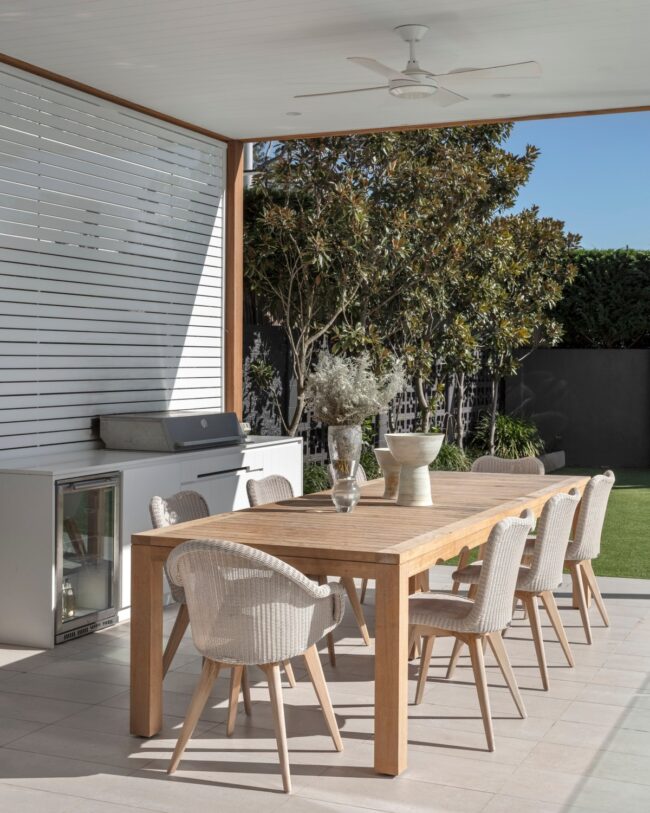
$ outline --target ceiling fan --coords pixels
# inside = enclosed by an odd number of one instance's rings
[[[406,67],[403,71],[397,71],[371,58],[361,57],[347,57],[350,61],[362,66],[388,79],[388,84],[355,89],[296,95],[294,98],[309,98],[365,92],[379,90],[388,90],[391,95],[405,99],[418,99],[430,97],[435,104],[444,107],[468,100],[466,97],[442,85],[441,81],[453,84],[456,79],[494,79],[535,78],[541,76],[541,68],[537,62],[528,61],[484,68],[461,69],[443,74],[435,74],[420,67],[415,54],[415,46],[425,35],[429,29],[426,25],[410,24],[398,26],[394,29],[409,46],[409,57]]]

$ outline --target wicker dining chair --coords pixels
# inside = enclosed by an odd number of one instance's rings
[[[521,474],[544,475],[545,469],[542,461],[535,457],[527,457],[512,459],[503,458],[492,455],[484,455],[474,461],[471,468],[471,472],[512,474]],[[468,565],[471,553],[470,549],[464,549],[459,556],[459,571]],[[455,593],[460,590],[460,582],[455,579],[451,590]]]
[[[185,490],[168,497],[155,496],[151,498],[149,505],[152,526],[157,529],[193,520],[209,517],[209,509],[206,501],[202,495],[195,491]],[[165,574],[169,583],[173,599],[179,606],[178,612],[163,654],[163,677],[166,675],[189,624],[189,617],[183,588],[173,582],[169,575],[165,563]]]
[[[565,560],[565,565],[571,574],[574,591],[581,617],[587,642],[592,644],[592,636],[589,615],[588,593],[591,593],[606,628],[610,625],[609,619],[593,569],[592,560],[598,557],[600,553],[602,531],[610,494],[615,482],[615,475],[610,469],[603,474],[592,477],[584,491],[578,515],[574,536],[567,549]],[[535,542],[533,551],[537,546]]]
[[[495,525],[485,546],[485,555],[475,598],[471,599],[450,594],[411,597],[409,601],[409,650],[419,639],[423,640],[415,704],[421,704],[433,647],[436,637],[454,637],[468,645],[488,748],[494,751],[494,739],[484,663],[483,646],[485,642],[490,645],[521,717],[526,717],[526,712],[502,638],[502,632],[511,623],[513,599],[526,538],[534,519],[532,512],[527,509],[520,518],[510,517],[502,520]]]
[[[545,471],[544,464],[538,458],[530,456],[516,459],[508,459],[490,455],[485,455],[475,459],[470,470],[474,472],[516,474],[523,474],[544,475]]]
[[[154,528],[161,528],[209,516],[209,507],[203,496],[196,491],[186,490],[165,498],[154,495],[150,502],[150,515]],[[163,654],[163,678],[167,673],[189,624],[189,618],[184,589],[173,581],[165,563],[165,572],[174,601],[179,604],[178,612]],[[250,717],[251,711],[250,691],[247,672],[244,668],[239,681],[234,670],[231,676],[227,722],[227,732],[229,736],[233,734],[236,718],[238,701],[240,690],[243,695],[245,714]],[[293,689],[297,685],[291,664],[288,660],[283,665],[288,682]]]
[[[290,481],[281,475],[272,475],[256,480],[250,479],[246,485],[249,502],[252,507],[269,503],[292,499],[294,494]],[[341,577],[341,583],[345,589],[358,626],[366,646],[370,646],[370,639],[364,614],[359,600],[353,577]],[[333,635],[331,634],[326,637],[330,661],[333,667],[336,663],[336,658]],[[321,586],[327,582],[327,576],[313,576]]]
[[[341,622],[344,610],[343,589],[338,583],[318,586],[300,572],[268,554],[238,543],[214,540],[193,540],[181,544],[169,554],[167,566],[174,583],[184,588],[195,646],[204,659],[202,673],[194,693],[168,769],[169,774],[175,771],[211,692],[212,685],[222,667],[229,667],[240,677],[244,667],[256,665],[267,675],[284,790],[291,793],[291,783],[279,666],[281,662],[302,655],[324,715],[327,728],[338,752],[343,748],[316,645]]]
[[[562,582],[562,573],[574,516],[580,499],[580,492],[573,488],[569,494],[557,494],[547,501],[538,522],[536,539],[530,565],[521,564],[516,585],[515,598],[522,601],[530,624],[544,691],[550,687],[537,599],[541,599],[570,667],[574,667],[574,660],[559,613],[553,592]],[[483,567],[481,562],[475,562],[453,573],[452,578],[464,584],[477,585],[480,579]],[[456,639],[446,677],[452,677],[463,643],[461,639]]]

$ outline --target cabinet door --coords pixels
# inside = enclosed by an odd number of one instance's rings
[[[185,462],[182,467],[182,488],[195,490],[202,494],[207,501],[211,514],[218,514],[248,507],[245,484],[251,474],[262,476],[264,472],[264,449],[246,449],[234,453],[213,455]]]
[[[130,607],[131,577],[131,535],[140,532],[151,529],[152,525],[149,512],[149,502],[153,496],[169,496],[181,490],[180,467],[176,462],[167,463],[125,470],[122,475],[122,540],[121,585],[122,607]]]
[[[303,466],[302,443],[297,441],[289,443],[281,443],[276,445],[265,447],[264,472],[250,476],[246,479],[255,479],[273,474],[282,476],[288,479],[291,483],[295,496],[301,496],[303,492]]]

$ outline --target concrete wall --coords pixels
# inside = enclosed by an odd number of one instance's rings
[[[506,382],[506,412],[530,417],[537,425],[549,451],[565,449],[568,466],[646,467],[650,465],[650,350],[549,349],[536,351],[526,359],[519,374]]]

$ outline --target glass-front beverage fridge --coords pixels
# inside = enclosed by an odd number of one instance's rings
[[[58,481],[56,487],[56,619],[55,642],[58,644],[116,622],[119,579],[120,473],[111,473],[98,476]]]

